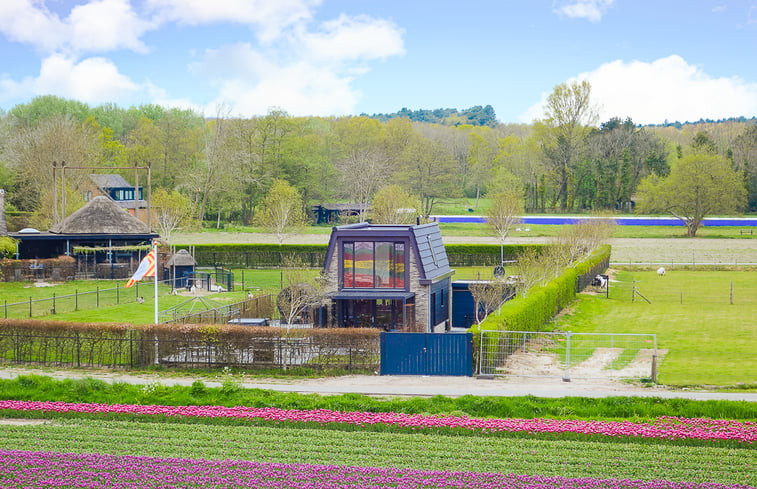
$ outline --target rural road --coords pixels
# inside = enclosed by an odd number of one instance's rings
[[[616,264],[642,264],[649,263],[669,265],[716,264],[734,265],[757,264],[757,241],[750,239],[688,238],[614,238],[609,241],[612,247],[611,263]],[[200,244],[223,243],[233,244],[254,243],[279,243],[274,235],[261,233],[177,233],[173,241],[177,244]],[[329,234],[299,234],[287,237],[285,244],[328,244]],[[467,244],[471,243],[490,244],[498,244],[497,239],[492,237],[443,236],[445,244]],[[506,239],[506,244],[537,244],[549,242],[550,238],[542,237],[519,237]]]
[[[27,369],[11,367],[0,369],[0,378],[9,379],[32,373],[59,379],[79,379],[87,377],[98,379],[111,383],[120,382],[138,385],[160,384],[190,386],[195,380],[201,380],[209,387],[221,387],[223,380],[231,379],[242,387],[272,390],[282,392],[314,393],[326,395],[348,393],[354,393],[379,396],[420,396],[425,397],[437,395],[456,397],[465,395],[486,396],[532,396],[553,398],[575,396],[597,398],[616,396],[630,396],[689,399],[694,400],[738,400],[757,402],[757,392],[715,392],[700,390],[670,390],[663,387],[643,387],[614,381],[575,379],[569,383],[557,378],[525,378],[517,377],[488,379],[465,377],[403,376],[379,376],[357,375],[311,379],[268,379],[234,376],[201,377],[134,374],[119,371],[97,370],[85,371],[75,370]]]

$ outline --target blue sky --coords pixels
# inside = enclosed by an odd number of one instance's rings
[[[236,116],[261,115],[274,106],[295,115],[336,115],[389,112],[401,109],[463,108],[491,104],[502,122],[529,122],[542,116],[541,103],[557,84],[588,78],[602,121],[614,116],[631,117],[640,124],[757,115],[757,0],[467,0],[73,0],[0,0],[0,108],[7,110],[38,95],[52,94],[93,104],[112,103],[125,107],[147,103],[193,108],[211,117],[220,113]]]

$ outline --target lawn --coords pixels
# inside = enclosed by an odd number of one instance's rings
[[[659,383],[676,386],[695,385],[734,386],[740,384],[757,384],[757,272],[751,271],[720,272],[680,271],[674,270],[661,277],[650,271],[617,271],[611,283],[609,300],[602,295],[580,294],[576,303],[564,314],[555,320],[555,326],[564,331],[583,332],[656,333],[659,348],[669,350],[659,366]],[[638,294],[632,299],[634,287],[652,303],[648,303]],[[733,288],[733,299],[731,304],[731,283]]]

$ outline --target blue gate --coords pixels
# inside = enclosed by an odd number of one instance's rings
[[[415,333],[381,332],[381,375],[428,375],[473,376],[473,348],[472,333]]]

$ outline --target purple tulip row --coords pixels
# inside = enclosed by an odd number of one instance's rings
[[[101,454],[81,454],[0,450],[0,488],[57,487],[118,488],[190,487],[214,488],[223,487],[290,488],[314,489],[339,488],[456,488],[474,487],[486,489],[502,488],[545,489],[549,488],[668,489],[746,489],[750,486],[732,484],[675,482],[663,480],[644,481],[625,479],[572,478],[535,476],[493,473],[430,471],[407,469],[298,464],[282,464],[227,460],[213,460],[124,456]]]
[[[381,424],[413,429],[438,428],[460,428],[484,433],[507,432],[548,433],[572,433],[621,437],[632,437],[665,439],[729,440],[750,444],[757,440],[757,423],[699,418],[660,417],[651,423],[542,419],[486,419],[451,416],[433,416],[396,413],[344,412],[321,409],[317,410],[290,410],[274,408],[229,407],[217,406],[174,406],[72,403],[45,401],[0,401],[0,409],[30,412],[133,414],[190,417],[258,419],[280,422],[313,422],[321,424],[340,423],[361,426]]]

